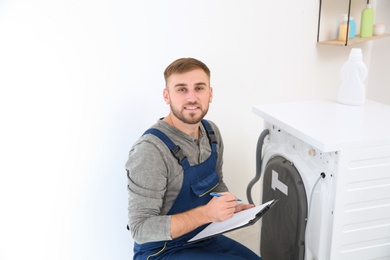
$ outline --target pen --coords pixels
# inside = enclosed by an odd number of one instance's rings
[[[223,195],[219,193],[211,192],[210,195],[215,197],[219,197],[223,196]],[[238,202],[242,202],[242,200],[241,199],[237,199]]]

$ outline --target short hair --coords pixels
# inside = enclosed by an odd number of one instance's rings
[[[201,69],[206,73],[210,80],[210,73],[211,75],[209,68],[202,62],[196,59],[192,58],[180,58],[171,63],[165,70],[164,72],[164,76],[166,84],[169,77],[173,74],[177,73],[179,74],[191,71],[197,69]]]

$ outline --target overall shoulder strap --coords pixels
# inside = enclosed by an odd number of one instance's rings
[[[183,168],[185,168],[189,166],[189,164],[187,158],[184,154],[180,147],[172,142],[163,132],[159,130],[154,128],[151,128],[146,131],[145,131],[143,135],[148,134],[152,134],[154,135],[164,142],[171,152],[173,156],[177,159],[179,164],[181,164]]]
[[[211,127],[211,126],[207,121],[203,119],[202,121],[201,121],[203,125],[205,128],[211,147],[212,145],[213,144],[217,144],[216,136],[215,133]]]

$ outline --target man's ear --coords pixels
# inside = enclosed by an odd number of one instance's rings
[[[166,104],[170,104],[170,100],[169,93],[167,89],[168,88],[164,88],[163,90],[163,94],[164,100]]]
[[[214,88],[210,87],[210,94],[209,99],[209,103],[211,103],[213,98],[213,89]]]

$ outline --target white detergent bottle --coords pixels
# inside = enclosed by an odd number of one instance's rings
[[[352,48],[351,52],[350,52],[348,61],[344,63],[341,69],[340,75],[341,79],[341,84],[339,89],[338,98],[338,102],[343,104],[352,105],[364,105],[366,98],[366,91],[364,82],[367,76],[367,68],[362,59],[362,50],[359,48]]]

